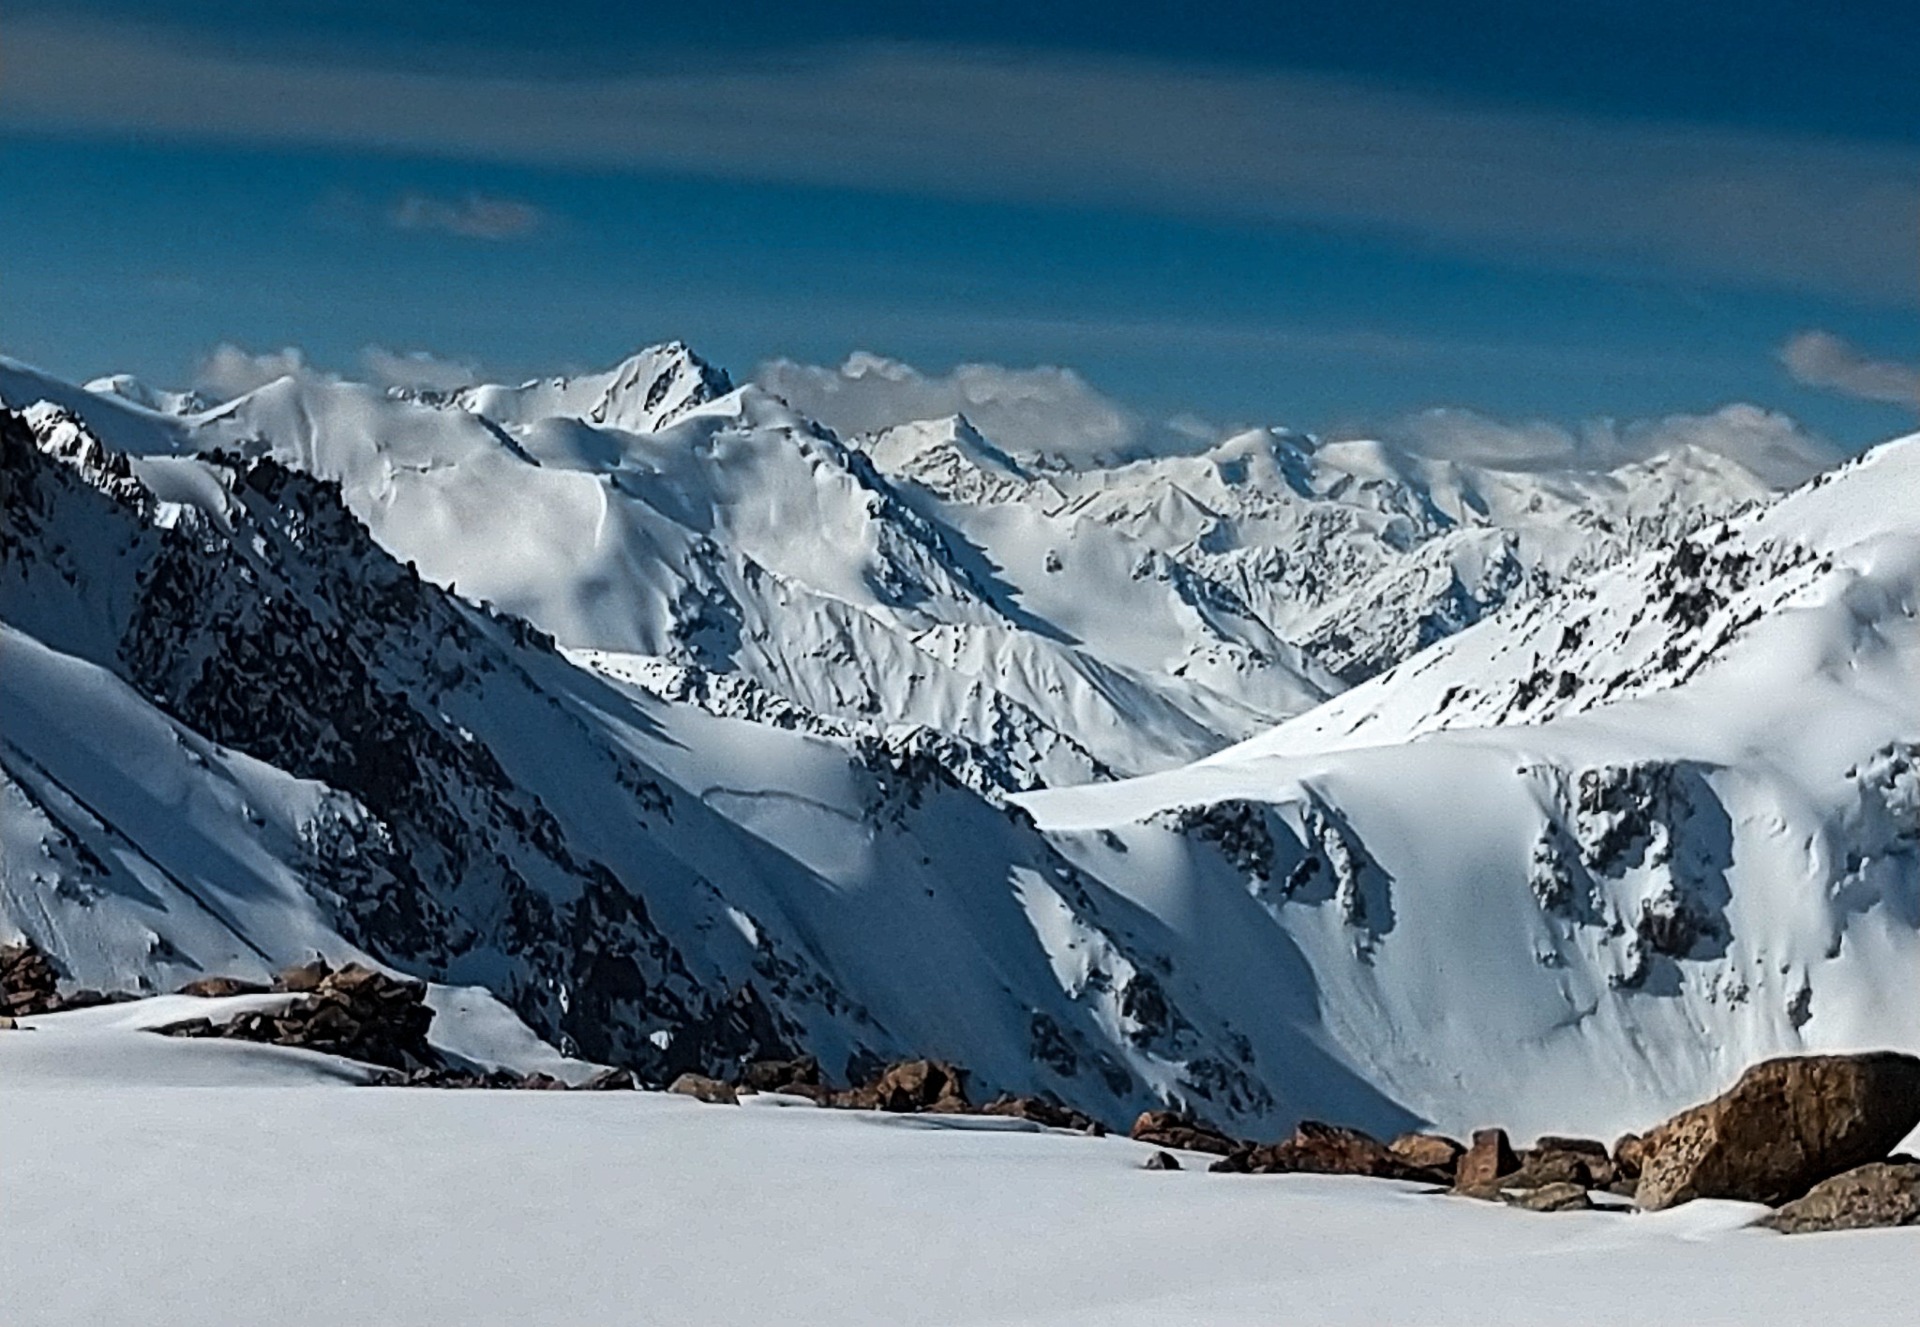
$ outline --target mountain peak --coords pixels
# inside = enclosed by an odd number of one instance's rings
[[[508,427],[521,427],[549,417],[574,418],[593,425],[635,433],[653,433],[690,411],[722,397],[734,389],[729,376],[677,340],[642,348],[603,372],[530,381],[517,387],[489,384],[466,389],[455,396],[454,404]]]

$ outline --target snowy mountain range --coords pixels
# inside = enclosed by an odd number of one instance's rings
[[[562,1049],[659,1077],[805,1049],[847,1079],[883,1058],[933,1053],[966,1065],[986,1088],[1050,1093],[1108,1120],[1169,1100],[1255,1133],[1309,1114],[1387,1131],[1415,1121],[1604,1130],[1647,1123],[1764,1052],[1867,1043],[1920,1047],[1920,1016],[1899,999],[1920,951],[1920,438],[1893,443],[1785,497],[1724,456],[1688,447],[1607,473],[1473,467],[1274,429],[1236,433],[1194,453],[1088,467],[1004,448],[956,416],[844,438],[673,343],[596,374],[430,394],[295,375],[219,403],[112,377],[79,387],[1,360],[0,915],[86,985],[164,990],[203,973],[254,975],[316,951],[491,989]]]

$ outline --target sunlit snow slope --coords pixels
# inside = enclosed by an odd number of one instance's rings
[[[1335,1038],[1399,1102],[1456,1120],[1463,1097],[1506,1099],[1525,1128],[1565,1120],[1629,1123],[1596,1100],[1668,1103],[1704,1094],[1760,1055],[1801,1049],[1920,1044],[1920,702],[1920,437],[1888,444],[1791,496],[1471,629],[1272,732],[1184,769],[1109,786],[1047,791],[1019,799],[1091,871],[1102,871],[1113,840],[1161,854],[1167,821],[1196,824],[1234,864],[1170,863],[1163,887],[1203,895],[1233,880],[1258,902],[1274,944],[1298,947]]]
[[[164,989],[207,971],[253,975],[316,950],[493,991],[543,1037],[650,1078],[804,1050],[845,1079],[888,1057],[934,1053],[969,1067],[980,1090],[1048,1091],[1112,1121],[1167,1100],[1256,1134],[1309,1114],[1387,1131],[1418,1121],[1601,1133],[1645,1124],[1776,1048],[1920,1043],[1909,987],[1919,930],[1914,442],[1893,444],[1821,485],[1715,523],[1767,493],[1724,459],[1684,451],[1606,475],[1498,472],[1257,430],[1195,454],[1085,470],[1006,452],[961,420],[927,421],[848,441],[668,345],[598,375],[432,396],[293,377],[215,406],[112,378],[82,389],[0,362],[5,538],[0,547],[0,918],[88,985]]]

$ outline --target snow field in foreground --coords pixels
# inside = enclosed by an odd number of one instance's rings
[[[1528,1214],[1376,1180],[1306,1176],[1221,1176],[1139,1170],[1149,1147],[1034,1131],[1018,1122],[781,1109],[776,1097],[729,1109],[651,1093],[577,1094],[326,1088],[311,1055],[268,1048],[170,1042],[120,1027],[92,1034],[0,1033],[0,1275],[10,1324],[739,1322],[1130,1323],[1895,1322],[1908,1298],[1914,1232],[1897,1230],[1788,1238],[1742,1228],[1761,1208],[1698,1202],[1663,1214]]]

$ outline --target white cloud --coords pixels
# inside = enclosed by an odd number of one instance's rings
[[[1436,409],[1405,417],[1384,430],[1386,439],[1420,455],[1498,468],[1523,469],[1557,468],[1610,469],[1682,447],[1693,447],[1730,458],[1771,484],[1785,486],[1800,482],[1842,460],[1843,451],[1782,413],[1736,402],[1706,414],[1679,414],[1636,421],[1592,420],[1571,428],[1545,421],[1505,422],[1462,409]]]
[[[441,358],[424,351],[397,352],[372,344],[361,351],[360,362],[373,381],[381,386],[446,392],[472,385],[479,381],[477,365]]]
[[[945,375],[927,375],[914,366],[859,350],[836,369],[780,359],[761,365],[755,380],[799,410],[847,436],[913,421],[965,415],[983,434],[1008,451],[1082,457],[1126,455],[1151,442],[1158,429],[1096,390],[1071,369],[1046,366],[1015,368],[983,363],[961,364]]]
[[[284,377],[321,379],[331,376],[320,373],[307,363],[303,352],[298,347],[285,347],[276,351],[253,353],[231,343],[222,343],[202,359],[196,368],[193,385],[198,390],[221,400],[228,400]]]
[[[988,438],[1011,453],[1044,454],[1083,461],[1199,451],[1233,431],[1188,414],[1161,421],[1141,414],[1100,393],[1069,368],[1014,368],[984,363],[963,364],[939,376],[869,352],[856,352],[837,368],[777,360],[761,365],[755,381],[845,436],[908,422],[963,414]],[[1544,420],[1506,421],[1461,408],[1437,408],[1404,416],[1368,433],[1417,455],[1495,468],[1607,470],[1685,446],[1729,457],[1773,485],[1793,485],[1840,461],[1843,451],[1782,413],[1739,402],[1709,412],[1624,421],[1597,418],[1572,427]]]
[[[1448,102],[1325,77],[912,46],[820,50],[758,61],[728,50],[704,67],[564,80],[303,64],[172,45],[148,32],[30,15],[9,24],[7,77],[0,85],[0,123],[237,141],[296,142],[535,164],[649,170],[923,192],[939,196],[1150,209],[1212,217],[1380,227],[1477,254],[1554,259],[1581,267],[1660,264],[1689,274],[1908,303],[1915,285],[1912,219],[1920,210],[1920,152],[1908,145],[1803,139],[1709,126],[1585,118]]]
[[[1920,406],[1920,366],[1870,358],[1839,337],[1821,330],[1807,330],[1790,337],[1778,354],[1792,377],[1802,384],[1827,389],[1861,400]]]
[[[524,238],[538,231],[545,224],[546,214],[530,203],[472,192],[458,199],[443,199],[411,191],[396,199],[385,215],[388,223],[401,230],[435,231],[466,238],[496,241]]]

